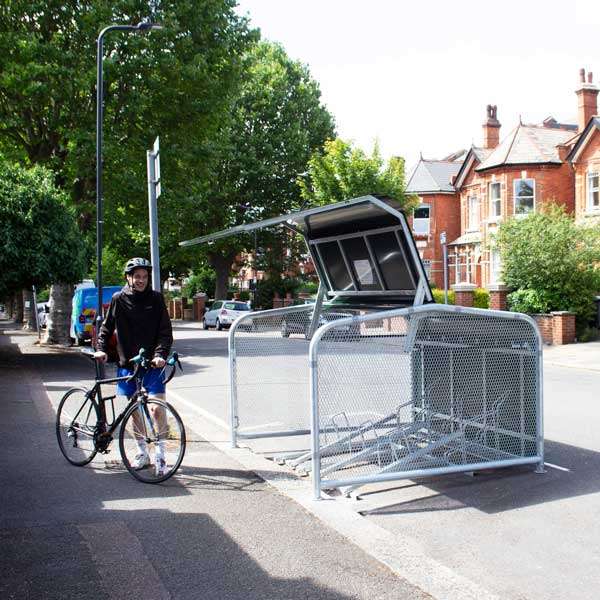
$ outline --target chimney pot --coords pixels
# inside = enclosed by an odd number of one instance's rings
[[[582,132],[592,116],[596,115],[598,112],[597,97],[599,92],[598,88],[593,82],[593,73],[588,71],[586,83],[585,76],[585,69],[580,69],[580,73],[581,81],[579,89],[576,90],[578,101],[578,131]]]

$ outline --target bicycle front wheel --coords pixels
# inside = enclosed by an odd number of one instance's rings
[[[145,483],[160,483],[171,477],[180,466],[185,453],[186,441],[185,430],[181,419],[176,411],[169,403],[149,398],[132,406],[125,417],[119,433],[119,447],[125,467],[137,479]]]
[[[86,465],[93,459],[97,452],[95,447],[94,436],[98,419],[97,415],[96,404],[84,388],[73,388],[65,393],[58,406],[56,425],[56,431],[59,447],[66,459],[72,464],[78,466]]]

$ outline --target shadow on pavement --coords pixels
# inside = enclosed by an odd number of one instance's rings
[[[481,472],[471,476],[455,474],[437,478],[426,478],[394,486],[381,490],[359,494],[363,499],[371,496],[377,502],[377,494],[385,491],[405,489],[419,485],[432,491],[436,494],[361,512],[365,515],[388,515],[427,512],[460,510],[469,506],[489,514],[493,514],[600,492],[600,453],[557,442],[545,441],[545,461],[562,466],[561,470],[548,466],[545,474],[535,474],[532,467],[514,467]]]

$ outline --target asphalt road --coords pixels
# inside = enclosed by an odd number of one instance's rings
[[[417,599],[427,597],[372,558],[198,436],[193,430],[202,414],[175,400],[188,428],[188,450],[180,473],[163,485],[151,486],[136,482],[120,465],[115,452],[98,458],[89,467],[79,468],[69,465],[59,453],[54,434],[54,409],[65,390],[78,381],[89,381],[93,374],[90,364],[77,354],[43,350],[31,345],[31,335],[15,332],[13,336],[0,335],[0,433],[3,467],[0,471],[0,599],[135,599],[139,598],[240,599]],[[198,337],[197,332],[178,331],[177,347],[185,356],[186,374],[175,381],[174,391],[192,406],[214,411],[223,418],[224,382],[212,373],[224,359],[223,334]]]
[[[545,351],[544,384],[544,415],[547,473],[539,476],[529,467],[507,469],[469,477],[462,475],[365,487],[354,509],[401,540],[410,540],[428,556],[503,598],[539,600],[564,599],[597,600],[600,588],[600,403],[600,371],[581,367],[585,362],[569,356],[567,347]],[[177,329],[178,346],[187,350],[192,372],[177,381],[174,391],[189,403],[196,402],[223,424],[228,421],[227,402],[228,378],[226,332],[200,332],[188,324]],[[286,401],[283,408],[268,401],[254,405],[241,426],[271,425],[276,428],[283,422],[294,422],[298,407],[306,406],[293,389],[279,393]],[[303,437],[248,442],[256,452],[274,452],[308,446],[308,438]],[[302,349],[281,363],[284,376],[294,379],[308,365]],[[567,357],[562,363],[572,366],[556,366],[557,357],[561,354]],[[576,349],[580,355],[587,349],[585,344]],[[276,397],[273,391],[263,389],[264,394]],[[252,375],[260,378],[265,374],[257,372]]]

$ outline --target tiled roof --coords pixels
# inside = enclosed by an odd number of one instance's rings
[[[448,244],[450,246],[480,243],[481,241],[481,234],[478,230],[473,232],[469,232],[464,234],[458,238]]]
[[[473,146],[472,150],[477,159],[481,162],[482,162],[494,151],[491,149],[481,148]]]
[[[452,177],[457,173],[461,166],[461,162],[429,160],[421,159],[412,172],[407,185],[406,191],[410,193],[419,193],[454,192],[454,187],[450,182]]]
[[[465,157],[454,181],[455,189],[457,189],[461,187],[473,164],[482,162],[493,150],[472,146]]]
[[[479,171],[503,165],[520,164],[561,163],[556,145],[563,144],[573,137],[573,132],[561,129],[540,126],[519,124],[503,142],[492,151],[489,155],[475,170]]]
[[[600,130],[600,118],[594,115],[590,120],[574,145],[566,159],[568,161],[572,162],[576,161],[581,152],[585,147],[591,138],[595,130]]]

